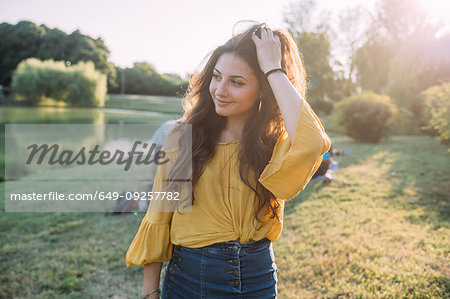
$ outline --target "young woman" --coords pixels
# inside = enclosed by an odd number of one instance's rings
[[[306,76],[294,39],[287,32],[280,30],[273,31],[265,24],[255,24],[214,50],[203,70],[191,80],[183,122],[192,126],[192,210],[188,212],[147,212],[127,253],[126,259],[127,267],[134,265],[144,265],[143,297],[149,298],[174,298],[276,298],[277,271],[271,242],[277,239],[282,229],[284,202],[299,193],[309,181],[321,163],[323,154],[329,150],[331,143],[319,119],[305,100]],[[162,291],[158,289],[161,269],[163,261],[169,261],[163,281]],[[176,149],[167,152],[169,158],[175,159]],[[157,179],[164,171],[164,165],[158,169]],[[155,184],[154,191],[160,188]]]

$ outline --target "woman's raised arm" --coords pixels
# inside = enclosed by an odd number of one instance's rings
[[[287,132],[291,143],[296,129],[297,117],[298,117],[302,101],[302,98],[285,74],[281,72],[273,72],[268,76],[268,80],[276,99],[285,123]],[[258,60],[261,70],[265,73],[273,69],[281,68],[281,43],[278,36],[274,36],[270,28],[261,30],[261,39],[255,33],[252,35],[252,39],[255,44],[257,53]]]

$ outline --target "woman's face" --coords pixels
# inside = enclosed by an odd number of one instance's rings
[[[253,71],[244,60],[231,53],[224,53],[218,60],[213,71],[213,76],[209,86],[209,90],[215,106],[216,113],[225,117],[245,120],[250,116],[251,111],[255,104],[262,95],[258,81]]]

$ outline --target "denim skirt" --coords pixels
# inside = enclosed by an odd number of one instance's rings
[[[162,299],[200,298],[277,298],[277,268],[273,253],[272,242],[266,238],[261,240],[247,243],[231,242],[223,242],[200,248],[190,248],[178,245],[174,245],[171,259],[166,268],[161,295]]]

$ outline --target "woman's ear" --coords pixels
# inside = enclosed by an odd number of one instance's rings
[[[259,94],[258,99],[261,100],[264,96],[264,94],[262,90],[259,92]]]

